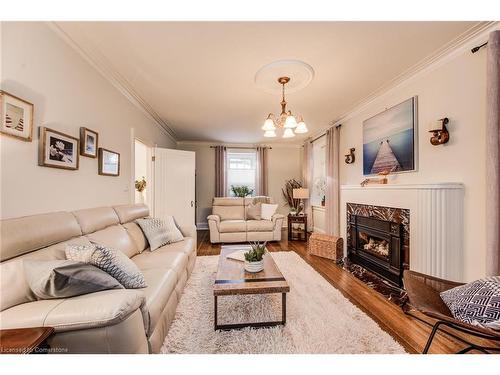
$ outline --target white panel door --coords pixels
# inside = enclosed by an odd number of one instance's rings
[[[163,218],[168,215],[173,215],[179,225],[195,225],[195,153],[190,151],[185,151],[155,147],[153,167],[154,173],[154,188],[153,215],[159,218]]]

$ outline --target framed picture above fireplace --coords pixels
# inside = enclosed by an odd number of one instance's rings
[[[363,122],[363,175],[375,175],[382,172],[388,172],[393,173],[413,171],[417,170],[417,97],[414,96],[368,119]]]

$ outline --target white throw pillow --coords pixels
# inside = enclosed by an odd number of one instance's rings
[[[180,241],[182,241],[184,237],[178,228],[172,216],[166,216],[164,220],[156,218],[149,218],[137,219],[136,222],[141,228],[150,245],[150,251],[153,251],[164,245]]]
[[[278,204],[268,204],[262,203],[261,208],[261,218],[264,220],[272,220],[272,217],[275,213],[278,207]]]

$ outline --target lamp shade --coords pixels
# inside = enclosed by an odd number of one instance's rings
[[[296,199],[309,199],[309,189],[305,188],[299,188],[297,189],[293,189],[293,198]]]
[[[295,129],[295,133],[299,134],[303,133],[307,133],[308,131],[307,127],[304,121],[300,121]]]
[[[276,137],[276,133],[275,130],[267,130],[266,132],[265,130],[264,137]]]
[[[295,134],[291,128],[287,128],[284,130],[283,137],[284,138],[290,138],[295,136]]]

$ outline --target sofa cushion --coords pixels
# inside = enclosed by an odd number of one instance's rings
[[[247,231],[250,232],[274,231],[274,222],[269,220],[247,220]]]
[[[42,300],[21,304],[0,312],[1,329],[43,326],[50,326],[55,328],[56,332],[60,332],[92,328],[101,327],[116,324],[124,320],[140,307],[146,328],[149,326],[145,294],[135,290],[118,289],[98,292],[65,299]]]
[[[136,265],[142,271],[154,268],[172,269],[178,272],[183,270],[187,267],[188,259],[188,254],[185,253],[179,250],[173,250],[168,248],[168,246],[165,246],[154,252],[145,252],[132,258],[132,260]]]
[[[245,219],[244,214],[244,209],[245,209],[243,205],[239,205],[235,206],[213,206],[212,211],[213,214],[219,216],[221,220],[243,220]]]
[[[76,237],[81,236],[82,232],[78,223],[73,215],[67,212],[55,212],[57,213],[43,214],[11,219],[5,219],[0,221],[0,245],[1,249],[0,256],[0,260],[3,261],[16,257],[20,255]]]
[[[129,222],[125,224],[123,224],[123,226],[129,235],[132,239],[134,243],[138,253],[141,253],[148,248],[149,245],[147,239],[144,234],[142,230],[137,223],[133,222]]]
[[[84,209],[71,212],[76,218],[81,228],[83,234],[88,234],[105,228],[109,226],[119,224],[119,219],[114,209],[110,207],[100,207],[96,208]]]
[[[31,289],[36,296],[41,299],[65,298],[112,289],[123,289],[123,286],[114,278],[105,272],[92,265],[80,262],[68,260],[51,260],[47,261],[27,260],[24,263],[25,274]]]
[[[219,227],[221,233],[247,232],[246,231],[246,221],[244,220],[226,220],[220,222]]]
[[[146,298],[146,306],[149,313],[149,325],[147,330],[147,334],[150,335],[154,330],[164,308],[172,293],[174,293],[177,282],[177,273],[173,270],[162,268],[157,268],[153,269],[148,269],[144,271],[145,278],[148,285],[148,287],[143,290]],[[147,253],[144,255],[153,255]]]
[[[113,208],[118,216],[120,221],[120,223],[124,224],[136,220],[136,219],[149,216],[149,211],[148,207],[144,204],[134,204],[130,205],[124,205],[114,206]]]
[[[136,244],[125,228],[121,225],[114,225],[107,228],[95,232],[86,236],[91,241],[102,245],[108,247],[116,249],[120,251],[126,255],[126,256],[131,257],[139,253],[139,250]]]
[[[157,252],[169,251],[176,252],[182,252],[189,256],[196,251],[195,247],[195,243],[196,243],[194,239],[190,237],[185,237],[183,241],[178,242],[166,245],[157,250]]]

